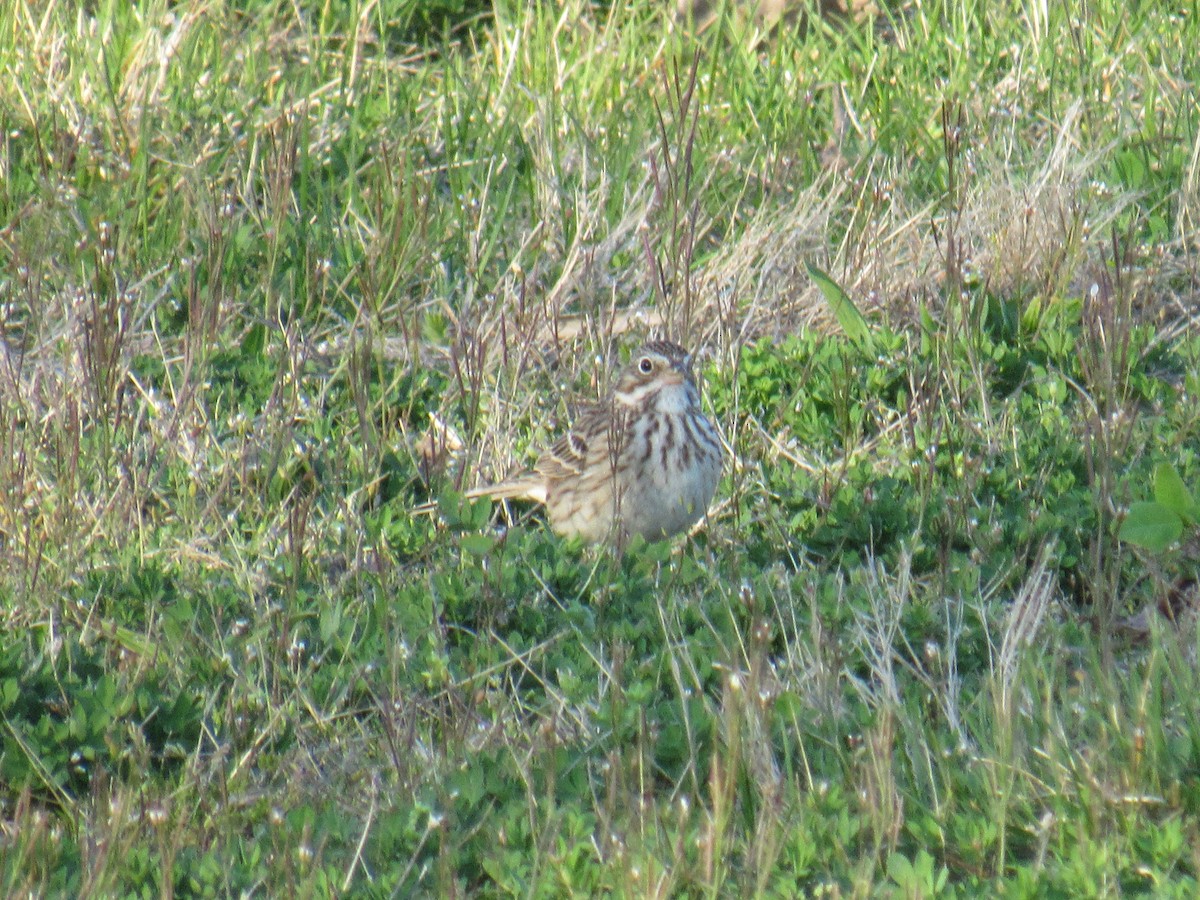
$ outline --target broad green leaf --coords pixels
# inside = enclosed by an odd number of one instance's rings
[[[437,501],[438,510],[443,520],[451,528],[460,527],[464,524],[464,520],[470,515],[469,500],[461,493],[448,490],[438,496]]]
[[[902,853],[894,852],[887,858],[887,873],[899,886],[911,886],[915,880],[915,873],[911,862]]]
[[[1197,508],[1195,500],[1174,467],[1167,463],[1161,463],[1155,468],[1154,479],[1154,496],[1156,501],[1189,522],[1195,522],[1197,518]]]
[[[485,534],[467,534],[462,536],[461,541],[462,549],[469,554],[480,558],[485,556],[492,550],[496,543],[496,539],[493,535]]]
[[[1183,529],[1183,519],[1175,512],[1160,502],[1149,501],[1133,503],[1119,530],[1119,538],[1123,541],[1153,552],[1160,553],[1181,536]]]
[[[816,283],[827,301],[844,333],[853,343],[865,352],[873,352],[874,344],[868,323],[843,289],[827,274],[810,264],[806,264],[807,271]]]

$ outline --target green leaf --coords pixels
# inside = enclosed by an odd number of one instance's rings
[[[844,333],[853,343],[865,352],[873,352],[874,342],[868,323],[847,294],[828,274],[810,264],[806,264],[807,271],[819,288],[827,301]]]
[[[261,357],[267,342],[267,330],[265,325],[261,323],[255,323],[248,331],[241,344],[242,351],[251,357]]]
[[[490,553],[496,543],[496,538],[488,534],[464,534],[461,539],[461,546],[464,551],[473,556],[481,558]]]
[[[1167,463],[1161,463],[1155,468],[1154,479],[1154,497],[1158,503],[1180,516],[1184,521],[1194,523],[1197,519],[1197,504],[1174,467]]]
[[[5,712],[15,706],[20,694],[20,684],[16,678],[8,678],[0,682],[0,712]]]
[[[438,512],[447,525],[452,528],[463,526],[465,516],[469,514],[470,501],[461,493],[449,490],[438,496],[437,501]]]
[[[894,851],[887,859],[887,872],[896,884],[902,887],[912,886],[915,882],[915,873],[911,862],[903,855]]]
[[[1180,515],[1164,504],[1153,501],[1132,503],[1128,514],[1121,525],[1118,536],[1120,540],[1156,553],[1161,553],[1182,535],[1184,522]]]

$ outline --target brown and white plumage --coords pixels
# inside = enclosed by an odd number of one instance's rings
[[[688,528],[705,514],[717,487],[723,464],[723,453],[716,429],[703,414],[687,350],[672,342],[658,339],[643,346],[619,375],[607,400],[581,411],[571,430],[544,452],[528,476],[475,491],[470,495],[530,499],[545,504],[552,528],[565,535],[579,535],[592,542],[613,538],[621,543],[637,533],[649,539],[667,538]]]

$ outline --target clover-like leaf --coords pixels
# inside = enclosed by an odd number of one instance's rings
[[[1156,501],[1145,501],[1132,504],[1126,517],[1122,523],[1118,535],[1121,540],[1155,553],[1163,552],[1182,535],[1184,521],[1180,515],[1164,504]]]
[[[1175,513],[1186,522],[1195,523],[1198,517],[1198,508],[1194,498],[1175,469],[1168,463],[1161,463],[1155,468],[1154,479],[1154,497],[1158,503]]]

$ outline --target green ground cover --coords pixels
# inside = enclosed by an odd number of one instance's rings
[[[1200,10],[1193,4],[890,3],[852,16],[801,5],[775,25],[732,3],[703,23],[657,2],[371,2],[20,0],[0,6],[0,884],[5,896],[537,896],[541,897],[1196,896],[1200,857],[1200,677],[1196,673],[1200,390],[1197,217],[1200,213]],[[735,456],[705,524],[686,539],[613,553],[556,538],[535,509],[464,500],[464,490],[520,471],[651,330],[697,348],[707,407]]]

